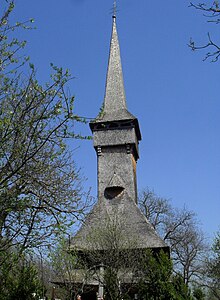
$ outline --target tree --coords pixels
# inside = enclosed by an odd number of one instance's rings
[[[46,295],[42,293],[44,289],[41,281],[39,277],[38,270],[35,264],[31,259],[29,255],[26,254],[18,255],[16,249],[10,250],[10,255],[7,255],[7,259],[2,260],[4,261],[1,266],[0,279],[1,283],[0,288],[0,300],[23,300],[23,299],[27,300],[31,300],[35,298],[34,296],[38,297]],[[0,255],[4,255],[1,251]]]
[[[74,98],[69,93],[66,87],[71,77],[68,71],[51,65],[53,72],[49,83],[42,85],[37,80],[35,67],[31,64],[27,65],[27,59],[22,54],[22,49],[25,45],[26,41],[20,41],[14,36],[17,29],[30,28],[28,23],[34,21],[10,23],[10,17],[14,8],[14,2],[2,1],[5,9],[0,18],[0,204],[1,208],[0,215],[0,252],[16,244],[20,246],[20,252],[29,247],[38,247],[52,242],[58,230],[64,231],[80,217],[87,205],[87,198],[82,189],[82,178],[73,160],[73,156],[68,147],[68,139],[74,139],[83,138],[73,130],[75,122],[85,123],[85,120],[76,115],[74,111]]]
[[[213,243],[212,249],[212,253],[211,257],[208,257],[206,262],[205,269],[205,274],[207,277],[207,281],[206,285],[210,290],[210,299],[220,299],[220,232],[217,232],[216,236]]]
[[[140,263],[139,267],[140,273],[140,277],[138,285],[138,289],[140,294],[141,299],[152,300],[157,300],[185,299],[179,297],[179,287],[174,281],[172,277],[172,263],[169,257],[162,251],[161,251],[155,255],[149,249],[140,259]],[[186,292],[185,295],[189,295],[187,287],[183,284],[185,287]]]
[[[208,248],[205,243],[203,234],[199,230],[193,223],[192,223],[184,228],[183,227],[176,231],[175,236],[175,242],[173,245],[172,255],[174,264],[176,270],[182,274],[185,283],[188,285],[196,280],[200,280],[202,277],[203,268],[204,264],[204,259],[206,252]]]
[[[219,1],[215,0],[216,1],[208,1],[208,3],[202,3],[196,4],[192,2],[190,3],[190,7],[192,7],[204,13],[204,16],[208,18],[208,22],[216,24],[220,24],[220,12]],[[203,49],[207,49],[208,51],[205,56],[204,60],[211,59],[212,62],[216,62],[219,59],[220,55],[220,46],[216,43],[213,40],[209,32],[208,35],[208,42],[203,45],[199,46],[195,45],[195,43],[191,38],[190,40],[189,47],[194,51]]]
[[[83,279],[87,279],[88,272],[87,268],[83,265],[79,257],[75,251],[70,251],[69,246],[69,239],[68,241],[61,236],[58,243],[57,243],[56,247],[52,248],[49,254],[52,267],[51,281],[55,284],[59,284],[58,290],[62,290],[62,297],[65,297],[65,299],[75,299],[77,295],[81,293],[83,289],[84,285],[84,280],[79,283],[79,279],[83,278]]]
[[[182,276],[179,274],[177,274],[173,276],[172,281],[176,294],[176,298],[173,299],[180,300],[194,300],[191,295],[190,291],[188,287],[184,282]]]
[[[206,299],[206,295],[202,289],[203,288],[198,287],[194,287],[193,291],[193,295],[196,300],[204,300]]]
[[[203,267],[204,255],[207,248],[203,233],[199,230],[197,221],[193,212],[189,211],[185,208],[181,210],[173,208],[168,200],[157,196],[153,191],[146,189],[139,195],[139,204],[142,211],[160,236],[171,248],[171,256],[173,260],[174,267],[174,271],[181,274],[184,280],[184,283],[188,284],[193,279],[200,277]]]

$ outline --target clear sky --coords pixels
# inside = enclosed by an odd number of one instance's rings
[[[165,0],[118,0],[117,25],[120,43],[125,85],[128,108],[139,120],[143,140],[140,144],[140,159],[138,163],[138,186],[140,190],[148,186],[161,196],[171,199],[173,205],[180,208],[184,206],[197,213],[203,229],[210,236],[220,227],[220,141],[219,137],[220,125],[220,102],[219,91],[220,63],[203,62],[204,52],[194,53],[186,46],[191,36],[200,43],[206,41],[208,31],[218,38],[220,26],[208,23],[201,13],[188,7],[189,1]],[[50,62],[71,70],[75,78],[69,85],[70,90],[76,97],[76,112],[80,115],[93,118],[97,115],[103,101],[112,21],[110,12],[113,5],[113,0],[37,0],[17,0],[15,21],[35,18],[36,30],[22,34],[28,41],[26,52],[37,67],[38,77],[42,82],[47,80],[50,72],[49,66]],[[91,141],[77,142],[73,141],[71,146],[74,150],[74,158],[87,179],[86,186],[92,186],[92,194],[96,196],[96,155]],[[81,132],[85,134],[91,134],[87,125]]]

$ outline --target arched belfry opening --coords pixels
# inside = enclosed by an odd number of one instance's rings
[[[124,189],[124,187],[119,186],[116,186],[112,187],[107,187],[104,192],[104,195],[106,199],[110,200],[118,198],[121,196],[122,196]]]
[[[114,199],[118,199],[122,196],[125,189],[125,184],[122,179],[121,179],[119,175],[117,175],[114,171],[114,174],[111,179],[109,183],[105,189],[104,191],[104,195],[106,199],[110,200]]]

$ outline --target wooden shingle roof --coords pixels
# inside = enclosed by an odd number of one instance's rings
[[[128,198],[126,191],[123,195],[111,200],[105,199],[104,197],[98,201],[86,218],[84,223],[72,240],[71,244],[74,249],[85,251],[94,250],[95,246],[99,250],[107,250],[103,244],[98,245],[97,241],[92,240],[94,237],[99,240],[99,234],[102,235],[102,228],[105,228],[107,221],[111,227],[111,222],[115,224],[116,219],[118,223],[118,228],[123,236],[123,241],[128,241],[127,245],[129,249],[132,239],[134,242],[135,248],[140,249],[168,248],[164,242],[157,234],[152,226],[140,210],[134,200]],[[122,246],[126,248],[126,242]]]

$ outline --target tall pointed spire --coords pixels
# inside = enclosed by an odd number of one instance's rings
[[[122,68],[121,63],[120,50],[116,26],[116,18],[114,15],[113,18],[112,34],[111,41],[108,68],[106,84],[106,88],[104,104],[104,108],[106,112],[111,110],[112,111],[120,110],[122,109],[126,109],[126,101],[124,87]]]
[[[104,102],[103,114],[96,119],[98,122],[101,118],[102,121],[126,120],[127,119],[131,120],[136,118],[128,112],[127,108],[125,92],[124,85],[122,68],[119,43],[116,25],[116,8],[114,4],[112,31],[110,47],[110,51],[108,65],[105,93]]]

